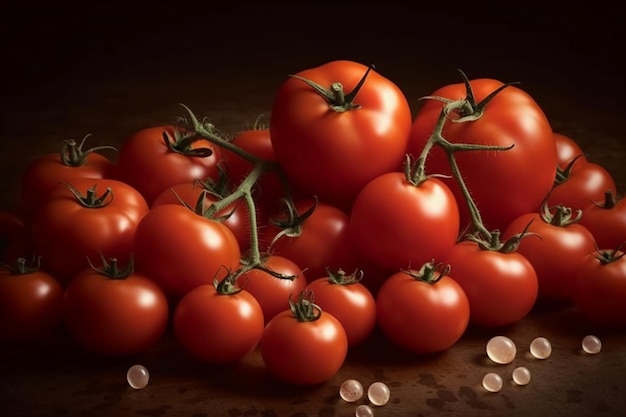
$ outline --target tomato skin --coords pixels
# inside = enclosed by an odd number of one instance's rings
[[[529,213],[516,218],[502,234],[502,238],[505,240],[522,231],[528,226],[527,232],[536,234],[539,236],[527,236],[520,241],[517,251],[529,260],[537,274],[538,284],[538,297],[543,299],[569,301],[573,290],[574,278],[581,265],[582,259],[588,254],[595,251],[595,239],[591,232],[583,225],[576,223],[569,224],[565,226],[554,225],[543,220],[539,213]]]
[[[582,160],[576,160],[573,164],[571,171],[564,181],[554,187],[548,199],[549,206],[554,206],[561,204],[574,210],[583,209],[593,202],[603,202],[606,191],[609,191],[616,195],[616,185],[612,176],[605,167],[599,164]]]
[[[137,268],[160,285],[170,298],[179,299],[198,285],[212,283],[214,278],[223,270],[236,270],[239,266],[241,252],[236,238],[230,229],[222,223],[206,218],[181,205],[172,205],[166,204],[150,210],[139,223],[135,234],[134,247]]]
[[[293,261],[303,270],[307,280],[310,281],[327,275],[327,268],[351,271],[358,268],[360,263],[359,257],[353,245],[349,228],[350,218],[346,213],[335,206],[319,200],[313,213],[300,224],[300,234],[296,236],[285,235],[277,239],[270,249],[271,253],[283,256]],[[294,202],[296,212],[302,214],[315,204],[315,201],[309,198],[297,198]],[[271,242],[282,229],[274,224],[270,224],[263,231],[263,242]]]
[[[260,346],[261,356],[266,367],[276,378],[289,383],[299,385],[314,385],[328,381],[336,374],[343,364],[347,355],[348,347],[348,340],[345,330],[339,321],[329,313],[322,312],[319,320],[300,322],[293,315],[291,310],[287,309],[272,318],[266,326],[261,339]]]
[[[614,249],[626,242],[626,199],[622,198],[616,198],[612,194],[605,197],[605,202],[600,204],[594,203],[589,204],[583,209],[583,213],[579,223],[588,229],[593,234],[599,249]],[[605,203],[608,198],[609,204]]]
[[[102,207],[95,208],[82,206],[66,185],[61,184],[51,193],[49,199],[41,208],[33,220],[32,226],[33,246],[36,254],[42,258],[41,267],[50,273],[65,286],[75,275],[88,266],[86,258],[99,259],[100,254],[113,258],[117,258],[120,263],[127,263],[134,248],[133,244],[136,225],[150,209],[140,193],[129,185],[113,179],[73,178],[70,183],[84,196],[89,189],[95,187],[96,196],[102,196],[109,187],[111,189],[110,202]]]
[[[209,178],[218,179],[218,163],[221,158],[220,149],[204,138],[193,143],[192,149],[205,148],[211,149],[213,153],[208,157],[188,156],[171,150],[165,143],[162,133],[167,132],[172,139],[177,128],[170,126],[155,126],[136,131],[126,139],[119,152],[116,167],[118,179],[129,184],[138,190],[150,205],[161,192],[176,184]]]
[[[239,198],[235,203],[227,207],[219,213],[217,213],[217,217],[229,215],[227,219],[219,220],[232,231],[236,238],[242,251],[247,250],[250,246],[250,231],[249,216],[245,201]],[[204,187],[194,182],[188,182],[175,185],[165,190],[156,197],[151,206],[153,208],[166,204],[182,205],[181,200],[190,207],[194,208],[204,189]],[[207,208],[213,203],[218,201],[217,197],[211,194],[205,194],[204,201],[204,207]]]
[[[169,308],[168,301],[164,293],[156,283],[141,273],[135,272],[123,279],[111,278],[89,268],[78,274],[65,290],[64,307],[64,318],[68,331],[79,346],[92,353],[105,356],[126,356],[145,352],[163,336],[169,319]]]
[[[553,136],[557,147],[557,163],[559,168],[564,170],[570,162],[576,158],[586,162],[587,159],[580,145],[572,138],[563,134],[554,132]]]
[[[301,80],[291,77],[280,86],[274,98],[269,127],[276,159],[286,172],[296,190],[303,190],[303,194],[314,195],[343,209],[347,209],[358,192],[366,183],[377,176],[400,168],[405,155],[412,117],[408,102],[402,91],[392,82],[372,69],[353,101],[361,106],[358,110],[338,112],[331,109],[328,102],[311,87]],[[296,75],[317,83],[327,89],[334,83],[341,83],[346,94],[352,91],[367,71],[367,66],[353,61],[337,60],[298,72]]]
[[[579,314],[595,326],[622,328],[626,325],[626,257],[619,257],[624,253],[618,250],[615,254],[616,260],[604,264],[597,259],[597,253],[591,253],[585,257],[577,276],[572,299]]]
[[[538,292],[538,279],[531,262],[518,252],[501,253],[501,252],[481,249],[476,243],[468,241],[462,241],[454,245],[445,256],[443,262],[450,265],[454,275],[455,281],[459,283],[467,295],[470,305],[470,324],[486,327],[499,327],[515,324],[529,313],[537,300]]]
[[[355,346],[365,341],[373,331],[376,324],[376,301],[369,289],[360,282],[342,284],[331,281],[328,277],[321,277],[309,283],[306,287],[315,294],[315,302],[324,311],[334,316],[343,326],[347,334],[349,347]]]
[[[173,326],[177,342],[195,359],[203,363],[216,364],[227,364],[237,362],[257,347],[263,333],[265,323],[261,306],[249,292],[243,290],[235,294],[220,294],[213,285],[205,284],[197,287],[187,293],[178,303],[174,313]]]
[[[382,285],[376,298],[378,324],[386,337],[396,345],[411,352],[419,354],[427,354],[441,352],[450,348],[461,338],[468,326],[470,317],[470,303],[462,287],[449,275],[442,276],[437,282],[431,283],[417,279],[405,272],[400,271],[391,275]]]
[[[76,166],[64,164],[61,158],[62,152],[56,152],[37,157],[29,163],[21,175],[19,196],[20,211],[26,219],[30,219],[41,205],[60,183],[70,181],[76,178],[89,178],[94,179],[113,178],[115,168],[114,161],[103,155],[93,151],[85,156],[83,164]]]
[[[24,273],[13,273],[7,269],[1,267],[0,272],[0,341],[13,344],[27,344],[42,340],[53,333],[61,325],[63,300],[63,289],[57,280],[49,274],[41,270],[35,270]]]
[[[381,175],[366,185],[356,198],[350,216],[350,230],[353,242],[362,259],[367,259],[378,266],[393,270],[410,267],[414,265],[421,265],[433,259],[440,259],[447,250],[456,242],[459,232],[459,211],[457,203],[450,189],[438,178],[429,178],[416,186],[408,182],[403,172],[395,172]]]
[[[447,122],[443,129],[443,136],[450,142],[507,147],[514,145],[511,149],[500,151],[484,151],[456,152],[455,157],[460,171],[487,228],[503,230],[515,218],[525,213],[537,210],[553,184],[557,162],[556,147],[551,126],[544,112],[531,96],[515,86],[510,86],[499,92],[486,106],[482,117],[474,121],[461,123]],[[427,99],[416,114],[409,139],[408,152],[417,158],[433,130],[442,109],[442,102]],[[429,154],[426,165],[426,173],[452,175],[445,152],[438,145]],[[478,102],[504,84],[500,81],[486,78],[469,81]],[[470,224],[470,216],[459,186],[454,178],[442,178],[450,188],[459,202],[462,228]],[[445,85],[430,95],[457,100],[465,98],[466,94],[464,83]]]
[[[238,277],[237,284],[254,296],[261,306],[266,324],[273,317],[289,307],[289,300],[298,294],[306,287],[307,283],[305,276],[301,268],[294,262],[286,257],[274,254],[263,259],[263,266],[281,275],[295,277],[292,279],[284,279],[276,277],[265,271],[255,268],[245,272]]]

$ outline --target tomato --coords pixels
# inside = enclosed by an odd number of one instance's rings
[[[194,181],[175,185],[165,190],[156,197],[152,204],[151,209],[166,204],[186,205],[190,207],[194,208],[202,194],[204,194],[203,200],[204,208],[208,208],[211,204],[220,200],[220,197],[207,192],[207,187],[202,185],[200,181]],[[249,248],[250,244],[250,227],[249,212],[243,199],[238,199],[235,203],[216,213],[216,220],[220,221],[232,231],[238,242],[241,250],[245,250]]]
[[[248,292],[239,288],[235,288],[227,281],[228,277],[222,281],[213,285],[206,284],[198,286],[190,291],[181,299],[176,308],[173,319],[173,324],[176,340],[188,354],[196,360],[204,363],[215,364],[225,364],[237,362],[257,347],[263,333],[265,323],[261,307],[257,300]]]
[[[484,99],[504,85],[501,81],[486,78],[468,81],[475,100],[466,100],[463,106],[450,113],[448,122],[443,126],[443,137],[451,143],[496,146],[511,149],[492,151],[481,150],[457,152],[454,155],[465,184],[479,210],[486,228],[503,230],[513,219],[525,213],[537,210],[553,185],[557,163],[557,152],[550,123],[542,109],[532,97],[521,89],[511,85],[498,92],[489,102],[481,103]],[[424,101],[414,118],[407,151],[416,157],[420,154],[433,131],[442,110],[442,104],[439,100],[432,99]],[[426,173],[450,176],[442,179],[452,190],[459,203],[462,228],[470,223],[470,215],[460,188],[452,173],[446,152],[437,145],[429,154],[426,164]],[[430,95],[452,100],[462,100],[469,95],[465,83],[444,85]],[[461,122],[457,119],[467,120],[466,116],[477,120]]]
[[[131,185],[139,191],[150,205],[159,194],[170,187],[177,184],[210,178],[217,179],[218,175],[218,163],[221,159],[220,149],[207,140],[196,137],[193,133],[185,134],[182,130],[172,126],[154,126],[137,131],[128,137],[120,149],[117,162],[117,174],[119,179]]]
[[[294,262],[303,270],[308,281],[325,276],[327,268],[336,269],[342,269],[350,271],[358,268],[360,262],[355,248],[352,243],[349,227],[350,220],[348,215],[337,207],[322,201],[304,198],[299,198],[293,201],[293,205],[287,204],[285,213],[278,213],[270,219],[270,225],[261,231],[263,235],[262,241],[271,243],[269,250],[272,254],[284,256]]]
[[[423,264],[433,259],[439,259],[456,242],[459,232],[459,209],[455,198],[449,188],[438,178],[428,178],[416,185],[409,181],[406,175],[400,172],[394,172],[381,175],[366,185],[356,198],[350,216],[350,229],[352,241],[361,257],[390,270],[396,270]]]
[[[558,168],[564,170],[570,162],[577,158],[583,161],[588,161],[581,147],[574,139],[569,136],[555,132],[553,135],[557,149],[557,160]]]
[[[401,166],[405,154],[412,117],[408,101],[398,86],[372,69],[354,61],[336,60],[316,67],[303,70],[292,76],[280,86],[274,98],[269,126],[271,139],[277,161],[285,170],[295,189],[347,210],[360,189],[372,179],[384,173],[396,170]]]
[[[603,250],[589,254],[585,257],[576,278],[572,300],[579,314],[594,325],[606,327],[624,327],[626,323],[626,258],[623,251],[614,249],[609,251]]]
[[[523,231],[538,235],[525,237],[520,241],[517,251],[529,260],[537,274],[538,284],[538,297],[543,299],[567,301],[571,299],[574,278],[584,257],[595,250],[595,239],[591,232],[584,226],[579,223],[577,218],[568,207],[558,206],[551,211],[544,205],[544,211],[525,214],[512,221],[502,234],[503,239],[509,239],[514,235]]]
[[[96,151],[104,149],[109,149],[113,147],[105,146],[96,147],[86,150],[81,149],[90,135],[86,135],[79,145],[75,140],[65,140],[60,151],[55,153],[51,153],[37,157],[29,163],[22,174],[20,185],[20,209],[25,218],[29,219],[60,183],[83,177],[95,179],[109,178],[113,176],[114,170],[114,161]]]
[[[583,209],[593,202],[604,202],[605,192],[611,192],[616,195],[616,185],[612,176],[606,168],[599,164],[583,160],[579,158],[571,162],[569,167],[564,170],[558,170],[554,187],[551,192],[548,199],[549,205],[554,206],[561,204],[574,210]]]
[[[199,285],[211,283],[221,270],[236,270],[239,266],[241,252],[236,238],[230,229],[222,223],[205,217],[182,205],[165,204],[154,208],[144,216],[137,226],[134,243],[135,256],[137,268],[160,285],[169,297],[177,300]]]
[[[41,208],[33,220],[32,230],[33,238],[33,247],[37,255],[42,257],[42,268],[58,279],[65,285],[79,272],[88,266],[86,257],[96,259],[100,253],[116,258],[123,263],[128,262],[132,251],[135,231],[138,223],[150,209],[140,193],[129,185],[113,179],[74,178],[66,184],[59,185],[50,195],[49,199]]]
[[[309,283],[306,288],[314,294],[316,304],[324,311],[332,315],[339,320],[347,334],[349,347],[355,346],[366,340],[372,332],[376,324],[376,301],[369,289],[360,282],[364,272],[358,270],[351,274],[346,274],[342,269],[336,271],[329,271],[328,276],[319,278]]]
[[[254,156],[269,162],[276,162],[276,158],[271,139],[269,128],[261,127],[250,128],[236,133],[231,141],[232,144]],[[275,171],[268,171],[261,176],[255,185],[254,189],[254,197],[257,204],[257,209],[266,215],[277,203],[278,199],[284,196],[283,186],[279,174]],[[253,168],[253,164],[249,161],[231,151],[224,148],[222,151],[222,155],[226,163],[227,171],[233,186],[239,185],[245,178]]]
[[[465,240],[458,243],[451,248],[445,256],[443,262],[450,265],[454,280],[459,283],[467,295],[470,305],[470,324],[487,327],[500,327],[514,324],[518,322],[530,312],[536,302],[538,294],[538,280],[536,272],[528,259],[518,252],[484,249],[476,242]]]
[[[588,205],[583,209],[580,224],[586,227],[594,235],[598,248],[603,249],[613,249],[626,242],[626,200],[622,197],[617,198],[612,191],[608,191],[603,202],[594,202]]]
[[[470,303],[462,287],[451,277],[447,266],[437,265],[432,261],[425,264],[418,270],[402,270],[391,275],[381,286],[376,299],[378,323],[385,336],[394,344],[409,351],[420,354],[427,354],[441,352],[450,348],[461,338],[468,326],[470,317]]]
[[[64,319],[69,333],[78,345],[89,352],[99,355],[112,356],[126,356],[145,352],[161,339],[166,329],[169,318],[167,298],[159,286],[148,277],[134,270],[132,262],[122,268],[118,267],[117,260],[113,258],[108,261],[102,258],[101,269],[86,268],[74,278],[65,291],[64,305]]]
[[[27,265],[24,258],[18,258],[13,267],[0,268],[0,342],[22,344],[40,341],[49,336],[61,325],[62,316],[63,289],[57,280],[49,274],[39,269],[37,265]]]
[[[260,349],[263,362],[272,375],[285,382],[298,385],[311,385],[320,384],[328,381],[339,371],[346,359],[348,348],[348,339],[345,331],[339,320],[329,313],[323,311],[311,301],[312,295],[310,291],[303,291],[298,297],[298,301],[291,301],[290,307],[272,318],[266,326],[263,333],[260,344]]]
[[[266,323],[277,314],[288,308],[291,297],[301,292],[306,287],[307,282],[302,270],[296,263],[285,257],[278,255],[270,255],[262,259],[262,263],[261,268],[254,268],[246,271],[239,275],[237,285],[243,288],[254,296],[261,306]]]

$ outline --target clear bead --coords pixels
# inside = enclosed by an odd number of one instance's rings
[[[344,401],[349,402],[355,402],[362,398],[364,391],[363,385],[358,380],[352,379],[348,379],[341,384],[339,392],[340,396]]]
[[[368,391],[368,397],[371,403],[377,406],[381,406],[386,404],[390,398],[390,389],[385,383],[381,382],[374,382],[369,386]]]
[[[598,354],[601,350],[602,344],[599,338],[593,335],[588,335],[583,338],[582,343],[582,348],[586,353],[591,354]]]
[[[484,375],[482,382],[483,388],[490,392],[499,392],[502,388],[503,384],[503,380],[501,376],[496,373],[491,372]]]
[[[374,417],[374,412],[373,408],[365,404],[364,404],[357,406],[355,412],[355,417]]]
[[[505,336],[495,336],[489,340],[486,346],[486,351],[489,358],[494,362],[500,364],[510,364],[515,358],[517,351],[515,343],[509,338]]]
[[[531,342],[530,347],[530,352],[535,358],[540,359],[546,359],[550,356],[552,351],[552,347],[550,342],[547,338],[543,337],[537,337]]]
[[[142,365],[136,364],[129,368],[126,375],[128,384],[134,389],[143,389],[148,385],[150,377],[147,368]]]
[[[512,378],[514,382],[518,385],[527,385],[530,381],[531,377],[531,373],[530,372],[526,367],[521,366],[516,368],[515,368],[512,373]]]

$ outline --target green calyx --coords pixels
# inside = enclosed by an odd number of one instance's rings
[[[414,279],[418,281],[424,282],[429,284],[433,284],[439,281],[440,279],[449,274],[451,267],[449,264],[440,263],[442,262],[437,263],[433,260],[432,260],[422,265],[419,270],[405,269],[401,271],[409,275]]]
[[[543,221],[549,224],[559,227],[566,227],[572,224],[578,223],[581,218],[583,213],[581,209],[576,209],[576,215],[574,215],[574,211],[569,207],[560,204],[555,207],[553,212],[547,203],[547,199],[542,203],[542,207],[540,215]]]
[[[309,322],[318,320],[321,317],[322,311],[318,305],[314,303],[314,295],[312,290],[306,289],[298,294],[298,299],[295,301],[289,298],[289,306],[294,318],[300,322]]]
[[[25,275],[29,274],[34,273],[40,270],[40,263],[41,257],[34,257],[30,264],[28,264],[25,258],[21,257],[16,259],[15,264],[11,265],[0,263],[0,267],[1,267],[7,270],[13,275]]]
[[[203,158],[211,156],[213,153],[213,149],[205,147],[192,148],[193,143],[204,138],[204,137],[194,132],[184,132],[175,128],[173,138],[166,129],[163,132],[163,136],[164,142],[170,151],[178,153],[186,156]],[[213,125],[207,125],[213,128],[214,129]]]
[[[87,190],[86,194],[83,195],[76,187],[66,181],[64,184],[76,198],[76,201],[84,207],[89,208],[102,208],[110,204],[113,199],[113,192],[109,186],[102,195],[98,196],[96,193],[97,184],[94,185]]]
[[[110,258],[108,261],[101,253],[100,255],[102,267],[100,268],[96,267],[87,256],[88,265],[96,272],[110,279],[118,280],[122,280],[127,278],[134,273],[134,258],[131,254],[128,264],[124,267],[120,268],[117,258]]]
[[[359,91],[362,87],[371,70],[375,68],[374,65],[370,65],[363,76],[355,87],[350,93],[346,94],[341,83],[337,82],[333,83],[327,88],[311,80],[302,77],[298,75],[288,75],[291,77],[303,81],[312,88],[327,101],[331,109],[337,112],[343,112],[358,109],[362,106],[354,102],[354,100]]]
[[[61,163],[66,166],[76,167],[83,166],[86,162],[87,157],[90,153],[106,149],[117,151],[116,147],[110,146],[101,146],[95,147],[85,150],[82,149],[87,138],[91,136],[91,134],[87,134],[78,145],[75,140],[71,139],[63,141],[63,145],[60,154]]]
[[[623,243],[616,248],[611,250],[597,250],[596,255],[596,259],[598,259],[602,265],[609,264],[618,260],[623,257],[626,253],[621,251],[621,247],[625,244]]]
[[[340,268],[335,271],[331,271],[328,267],[327,270],[328,280],[331,284],[342,285],[349,285],[357,283],[361,281],[364,275],[363,271],[357,268],[352,274],[347,274],[344,270]]]
[[[479,232],[476,232],[465,236],[466,240],[476,243],[481,250],[486,250],[495,251],[503,253],[510,253],[517,250],[522,239],[532,236],[536,236],[541,238],[541,236],[533,232],[527,232],[532,223],[532,219],[526,226],[523,231],[512,236],[504,242],[501,239],[501,232],[498,230],[491,231],[489,236],[485,236]]]

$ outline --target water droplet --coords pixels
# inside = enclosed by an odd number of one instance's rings
[[[352,379],[348,379],[341,384],[339,392],[342,399],[347,402],[355,402],[362,398],[364,391],[363,385],[358,380]]]
[[[550,342],[547,338],[543,337],[537,337],[531,342],[530,347],[530,352],[535,358],[540,359],[545,359],[550,356],[552,351],[552,347]]]
[[[357,406],[355,412],[355,417],[373,417],[374,415],[374,410],[369,406],[365,404],[364,404]]]
[[[390,396],[390,389],[385,383],[381,382],[374,382],[369,386],[368,391],[368,397],[371,403],[377,406],[381,406],[386,404],[389,400]]]
[[[503,385],[503,380],[501,376],[496,373],[491,372],[484,375],[482,382],[483,387],[490,392],[499,392]]]
[[[128,384],[134,389],[143,389],[148,385],[150,377],[147,368],[142,365],[137,364],[130,367],[128,370],[126,375]]]
[[[583,338],[582,343],[582,348],[586,353],[591,354],[598,354],[601,350],[602,344],[599,338],[593,335],[588,335]]]
[[[515,368],[512,373],[512,378],[515,383],[519,385],[527,385],[530,381],[531,377],[531,373],[530,372],[526,367],[520,366],[516,368]]]
[[[517,351],[515,343],[509,338],[505,336],[495,336],[489,340],[486,346],[486,351],[489,358],[496,363],[501,364],[508,364],[512,362],[516,355]]]

